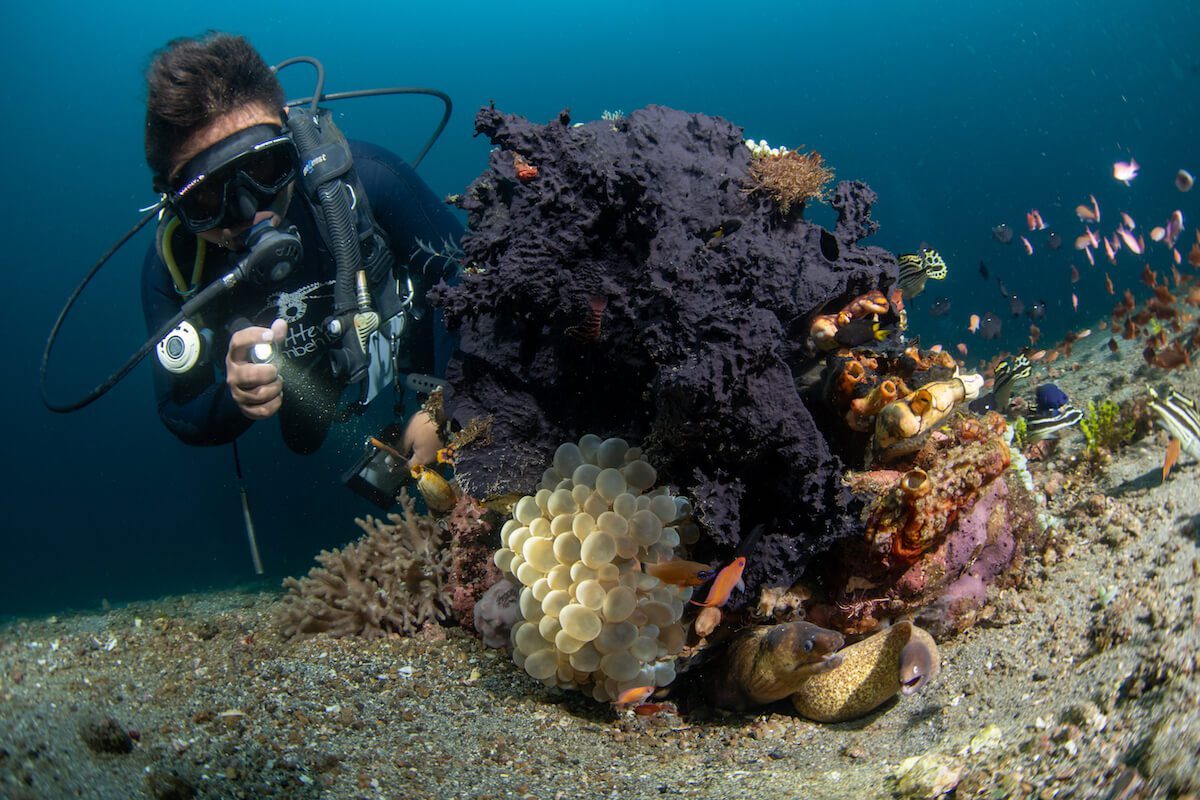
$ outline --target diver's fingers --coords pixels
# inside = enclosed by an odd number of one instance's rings
[[[247,390],[231,387],[231,393],[235,402],[244,415],[251,419],[263,419],[272,415],[278,411],[281,405],[283,384],[281,380],[277,378],[271,382],[259,385]]]
[[[274,341],[274,324],[271,329],[257,326],[247,327],[237,331],[231,336],[226,358],[227,368],[231,364],[244,364],[249,363],[249,354],[252,347],[258,343]]]
[[[228,380],[231,390],[240,390],[248,392],[256,388],[279,380],[278,369],[274,364],[239,363],[231,365],[228,374]]]
[[[255,405],[241,405],[240,408],[243,414],[250,419],[257,420],[265,419],[277,413],[281,406],[282,398],[282,392],[279,392],[270,400],[264,403]]]
[[[249,386],[231,387],[231,393],[238,404],[262,404],[278,396],[282,391],[282,380],[277,377],[270,381]]]

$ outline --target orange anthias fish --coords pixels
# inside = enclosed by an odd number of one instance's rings
[[[1074,293],[1072,293],[1071,298],[1074,312],[1078,310],[1079,301],[1077,295]]]
[[[1028,255],[1032,255],[1033,251],[1032,245],[1025,236],[1021,236],[1020,239],[1027,254]]]
[[[1130,185],[1131,181],[1137,177],[1140,167],[1135,159],[1131,158],[1129,162],[1115,162],[1113,165],[1113,175],[1114,179],[1122,182],[1126,185]]]
[[[1106,271],[1105,278],[1106,286],[1107,290],[1110,295],[1115,295],[1114,286],[1107,272]]]
[[[638,686],[626,690],[619,695],[613,702],[614,705],[621,706],[639,705],[648,698],[655,690],[655,686]]]
[[[977,333],[980,327],[981,319],[978,314],[970,314],[968,330],[971,333]]]
[[[1142,254],[1143,250],[1142,242],[1132,236],[1132,233],[1124,228],[1119,228],[1117,232],[1120,236],[1126,247],[1136,254]]]
[[[683,587],[702,585],[716,574],[709,564],[684,560],[673,560],[665,562],[644,565],[644,571],[665,583]]]
[[[1036,209],[1031,209],[1027,214],[1027,225],[1030,231],[1043,230],[1046,226],[1039,211]]]
[[[721,570],[711,586],[705,601],[701,603],[694,600],[689,602],[704,607],[720,607],[727,601],[735,587],[741,583],[741,577],[746,565],[746,557],[740,556]]]
[[[1169,439],[1162,469],[1162,481],[1166,480],[1171,469],[1178,459],[1181,452],[1181,441],[1173,437]]]

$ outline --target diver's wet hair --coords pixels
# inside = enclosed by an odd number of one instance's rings
[[[251,104],[258,104],[268,109],[281,109],[285,101],[281,83],[257,51],[243,36],[212,32],[200,38],[181,38],[173,40],[156,53],[146,72],[148,90],[145,135],[146,158],[154,176],[156,191],[163,191],[174,157],[194,133],[230,111]]]

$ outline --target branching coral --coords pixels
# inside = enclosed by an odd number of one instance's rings
[[[431,517],[416,515],[412,499],[402,493],[400,500],[404,514],[389,514],[390,525],[370,516],[355,521],[366,534],[357,541],[332,551],[323,551],[316,557],[321,566],[313,568],[305,578],[284,580],[288,593],[282,600],[276,617],[284,635],[323,633],[336,637],[356,635],[372,639],[394,634],[410,635],[428,623],[440,622],[448,617],[450,602],[446,585],[451,563],[450,549],[443,549],[444,533]]]
[[[775,202],[781,214],[786,216],[794,205],[802,206],[808,200],[826,201],[828,197],[828,186],[834,178],[834,171],[825,164],[821,155],[814,151],[803,153],[791,150],[782,150],[777,153],[771,152],[752,158],[749,170],[750,184],[743,190],[748,194],[764,193]]]

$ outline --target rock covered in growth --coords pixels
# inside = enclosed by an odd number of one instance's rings
[[[874,195],[864,184],[842,181],[833,195],[841,220],[833,233],[804,220],[799,206],[785,216],[769,198],[747,194],[751,156],[739,128],[721,119],[651,105],[624,118],[572,125],[567,114],[543,126],[485,107],[476,117],[476,129],[497,145],[488,168],[457,201],[470,216],[462,278],[458,286],[439,286],[430,296],[461,335],[461,353],[451,362],[446,410],[460,424],[491,417],[491,443],[462,448],[455,470],[463,489],[476,497],[525,490],[537,482],[544,452],[584,430],[609,432],[641,440],[664,476],[688,492],[702,486],[706,504],[697,508],[712,537],[695,554],[715,561],[729,558],[745,533],[762,522],[766,532],[748,561],[747,586],[792,584],[810,555],[854,530],[859,508],[839,481],[841,467],[796,389],[797,375],[811,364],[806,321],[810,315],[891,283],[897,270],[891,253],[857,243],[875,228],[868,215]],[[538,174],[516,176],[517,155]]]
[[[561,444],[535,495],[521,497],[501,531],[502,548],[495,553],[495,564],[521,582],[519,605],[522,619],[512,627],[513,659],[533,677],[553,686],[589,689],[596,700],[611,701],[630,688],[667,685],[675,679],[674,657],[683,649],[685,634],[680,619],[693,590],[668,584],[642,571],[641,564],[671,560],[682,538],[695,539],[696,527],[685,520],[690,509],[686,500],[654,488],[657,471],[623,440],[585,435],[578,443]]]
[[[400,499],[404,514],[389,514],[390,525],[370,516],[355,521],[366,535],[339,550],[323,551],[316,557],[321,566],[312,568],[306,578],[286,578],[283,585],[289,591],[279,606],[278,621],[285,635],[323,633],[336,637],[357,636],[372,639],[394,634],[412,635],[427,623],[439,623],[449,617],[451,600],[447,587],[451,564],[451,549],[444,546],[444,532],[434,519],[417,514],[412,500],[404,493]]]

